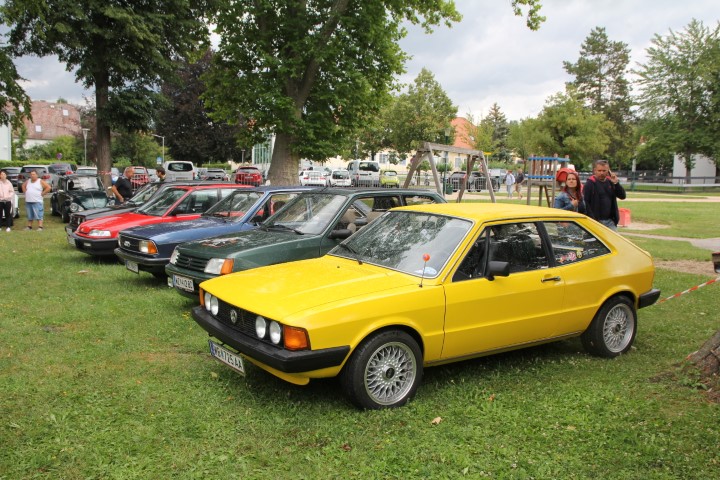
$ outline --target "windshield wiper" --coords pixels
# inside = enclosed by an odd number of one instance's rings
[[[303,234],[305,233],[298,229],[289,227],[283,224],[275,224],[267,226],[268,229],[272,229],[289,230],[299,235],[305,235]]]
[[[345,243],[340,243],[338,246],[342,247],[346,249],[354,255],[354,259],[358,262],[359,265],[362,265],[363,263],[360,257],[360,253],[351,246]]]

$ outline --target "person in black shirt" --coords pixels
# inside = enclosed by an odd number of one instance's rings
[[[619,212],[617,199],[626,199],[626,193],[624,189],[620,184],[617,175],[610,170],[607,160],[598,160],[594,162],[593,175],[587,180],[583,190],[583,194],[587,215],[613,230],[617,230],[617,225],[619,222]]]
[[[133,191],[131,180],[134,174],[134,168],[131,166],[125,168],[123,176],[119,178],[113,186],[111,190],[116,199],[119,203],[124,203],[132,197]]]

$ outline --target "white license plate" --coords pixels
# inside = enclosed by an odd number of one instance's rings
[[[70,226],[66,226],[65,228],[66,234],[71,235],[69,234],[73,233],[72,228]]]
[[[137,263],[135,262],[130,261],[126,261],[126,268],[131,271],[135,273],[139,273],[139,267]]]
[[[74,247],[76,246],[75,239],[69,235],[67,237],[68,244]]]
[[[173,285],[178,288],[190,292],[194,292],[194,283],[192,279],[183,276],[173,275]]]
[[[234,369],[243,375],[245,375],[244,364],[242,358],[238,355],[230,351],[210,340],[208,340],[209,344],[210,354],[216,359]]]

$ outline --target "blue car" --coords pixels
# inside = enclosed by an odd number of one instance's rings
[[[166,278],[165,268],[176,246],[180,243],[234,233],[252,229],[278,210],[289,200],[301,192],[311,190],[312,188],[296,186],[289,187],[267,186],[261,186],[236,190],[208,210],[198,219],[172,223],[163,223],[131,228],[121,231],[118,238],[118,247],[114,252],[125,264],[127,269],[135,273],[142,271],[148,272],[160,279]]]

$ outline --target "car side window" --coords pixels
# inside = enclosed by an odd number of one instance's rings
[[[411,206],[414,205],[420,205],[437,203],[437,201],[434,197],[427,195],[423,195],[420,194],[416,195],[410,195],[404,196],[405,205]]]
[[[486,228],[474,242],[468,253],[462,261],[454,275],[452,281],[454,282],[478,278],[484,276],[485,267],[487,262],[488,232]]]
[[[514,273],[540,269],[548,268],[548,260],[542,245],[542,241],[536,225],[532,223],[510,223],[490,226],[489,245],[489,261],[501,261],[510,263],[510,274]]]
[[[610,253],[610,250],[598,239],[589,232],[574,222],[545,222],[544,225],[551,243],[555,265],[565,265],[593,258]]]

